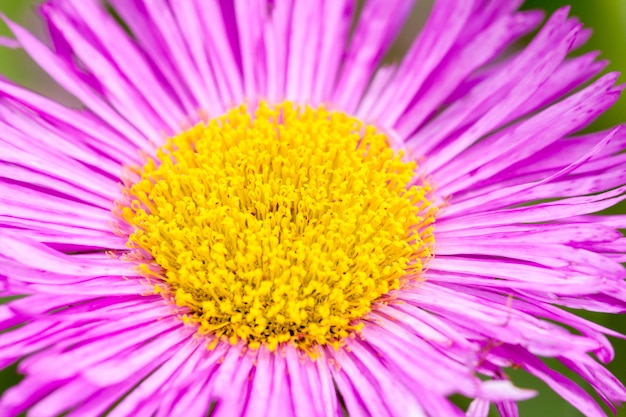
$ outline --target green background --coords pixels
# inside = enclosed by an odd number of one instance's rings
[[[582,51],[602,50],[601,58],[611,60],[607,71],[617,71],[626,72],[626,0],[528,0],[523,7],[528,9],[539,8],[551,11],[569,3],[572,7],[571,14],[580,17],[586,26],[594,29],[594,34]],[[74,100],[51,81],[49,77],[35,66],[31,60],[20,50],[0,49],[0,73],[9,78],[68,104],[75,104]],[[539,390],[540,394],[537,398],[520,403],[520,416],[550,417],[555,416],[569,417],[582,415],[551,391],[542,383],[522,372],[517,371],[510,374],[518,385]],[[28,27],[41,36],[45,31],[33,11],[36,0],[0,0],[0,12]],[[626,119],[626,93],[614,107],[599,118],[591,128],[600,129],[623,123]],[[613,340],[617,358],[608,366],[622,381],[626,381],[626,340]],[[626,316],[616,316],[597,314],[584,314],[587,318],[626,334]],[[10,370],[0,371],[0,391],[16,382],[16,375]],[[428,9],[429,0],[421,0],[420,8],[416,13],[415,22],[423,21],[424,11]],[[9,36],[9,32],[4,25],[0,23],[0,35]],[[618,416],[626,417],[626,409],[619,409]],[[576,377],[563,368],[559,368],[576,381]],[[626,211],[625,205],[612,210]],[[457,399],[461,404],[467,404],[465,399]],[[626,82],[626,77],[622,76],[619,81]]]

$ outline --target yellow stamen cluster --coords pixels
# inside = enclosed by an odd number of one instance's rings
[[[157,161],[150,159],[141,171],[141,178],[128,189],[130,202],[122,209],[123,218],[135,229],[129,238],[129,248],[151,256],[154,263],[141,265],[143,273],[156,279],[155,291],[173,298],[178,306],[189,308],[184,321],[196,324],[200,333],[237,343],[240,339],[253,349],[265,344],[271,351],[285,341],[307,350],[319,344],[338,344],[345,337],[361,328],[360,320],[369,312],[373,303],[408,280],[417,280],[432,246],[431,224],[433,220],[427,185],[407,187],[414,175],[415,163],[405,163],[388,145],[387,137],[346,114],[319,108],[300,109],[287,102],[273,107],[261,103],[253,115],[243,105],[204,125],[199,125],[171,139],[157,153]]]

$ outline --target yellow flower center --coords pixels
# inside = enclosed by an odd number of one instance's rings
[[[431,256],[433,212],[426,185],[408,186],[414,179],[415,163],[402,162],[402,153],[393,152],[385,135],[340,112],[331,112],[321,107],[300,109],[287,102],[271,107],[262,102],[252,115],[244,105],[168,140],[140,171],[141,178],[127,190],[129,199],[122,209],[123,218],[134,228],[127,245],[146,260],[139,268],[151,279],[155,290],[185,309],[184,321],[197,325],[199,332],[216,340],[243,341],[252,349],[264,344],[273,351],[280,343],[290,342],[306,351],[323,344],[338,346],[342,339],[359,330],[374,302],[384,302],[386,293],[420,277],[424,261]]]

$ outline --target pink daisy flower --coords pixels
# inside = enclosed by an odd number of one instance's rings
[[[1,415],[174,416],[486,416],[493,403],[502,416],[517,416],[517,403],[536,394],[509,382],[509,369],[520,369],[538,377],[586,416],[604,416],[604,410],[582,387],[546,365],[541,358],[555,358],[589,384],[609,407],[626,399],[626,388],[601,365],[614,357],[607,336],[621,336],[572,313],[571,309],[616,313],[626,310],[624,216],[592,215],[624,199],[625,132],[619,128],[591,134],[575,134],[615,102],[621,89],[612,73],[590,82],[605,66],[592,54],[568,57],[590,34],[562,8],[543,23],[541,12],[517,12],[521,0],[438,0],[424,28],[400,63],[380,64],[413,4],[407,0],[366,1],[352,33],[356,1],[162,0],[48,0],[40,9],[48,28],[49,45],[8,20],[16,41],[50,76],[84,105],[72,109],[6,81],[0,81],[0,290],[13,300],[0,306],[0,368],[16,363],[23,380],[0,397]],[[539,31],[524,49],[508,48],[537,27]],[[467,410],[461,409],[448,398],[456,393],[472,400]]]

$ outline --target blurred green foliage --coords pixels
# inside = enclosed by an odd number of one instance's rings
[[[4,76],[22,83],[29,81],[35,71],[32,62],[23,51],[3,48],[0,48],[0,73]],[[29,17],[33,15],[34,5],[39,1],[19,0],[0,0],[0,11],[9,18],[24,24],[28,24]],[[7,27],[2,22],[0,33],[1,36],[11,36]]]
[[[588,43],[580,51],[602,50],[601,58],[611,60],[607,71],[619,71],[626,72],[626,0],[528,0],[523,7],[529,9],[544,9],[551,12],[566,4],[572,5],[571,14],[580,17],[586,26],[594,29],[594,34]],[[60,97],[64,102],[69,99],[51,81],[47,75],[37,68],[23,51],[0,48],[0,74],[49,95]],[[536,379],[520,371],[510,372],[513,379],[518,385],[539,390],[540,394],[537,398],[520,403],[520,416],[551,417],[570,417],[582,415],[567,403]],[[33,11],[37,0],[0,0],[0,12],[32,29],[36,32],[41,32],[42,28]],[[614,107],[606,113],[593,125],[593,129],[602,129],[622,123],[626,120],[626,95],[624,95]],[[615,361],[608,366],[622,381],[626,381],[626,340],[613,340],[617,355]],[[626,317],[583,313],[582,315],[610,328],[626,333]],[[0,392],[19,380],[14,367],[0,371]],[[0,36],[10,36],[6,27],[0,23]],[[626,409],[619,409],[618,416],[626,417]],[[559,369],[572,378],[570,373],[561,366]],[[626,77],[622,76],[620,82],[626,82]],[[554,362],[550,361],[550,366],[557,366]]]

